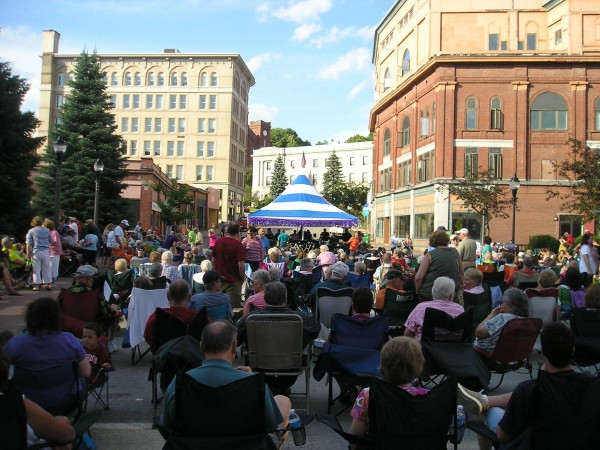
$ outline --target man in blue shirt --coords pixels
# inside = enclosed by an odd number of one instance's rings
[[[267,254],[271,244],[269,240],[266,235],[265,230],[261,227],[258,231],[258,233],[259,237],[262,243],[263,249],[265,255]]]

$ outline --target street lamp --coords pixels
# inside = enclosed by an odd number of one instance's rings
[[[94,216],[93,220],[95,225],[98,226],[98,220],[99,202],[100,180],[100,176],[104,168],[104,164],[99,157],[94,164],[93,168],[96,174],[95,187],[95,193],[94,212]]]
[[[59,223],[60,197],[61,183],[62,161],[65,152],[67,147],[66,143],[60,135],[57,140],[53,144],[53,148],[57,158],[57,162],[55,178],[55,191],[54,214],[54,225],[56,229],[58,229]]]
[[[516,210],[517,196],[517,192],[520,186],[520,181],[515,173],[509,182],[509,186],[512,192],[513,200],[513,206],[512,229],[512,243],[515,244],[515,224]]]

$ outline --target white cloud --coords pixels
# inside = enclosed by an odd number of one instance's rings
[[[337,43],[343,39],[355,37],[366,40],[372,40],[374,32],[374,27],[368,27],[366,26],[361,28],[351,27],[341,29],[334,25],[327,33],[317,38],[311,39],[310,44],[315,46],[318,48],[322,48],[324,44]]]
[[[371,80],[364,80],[354,86],[350,91],[347,96],[348,99],[351,100],[353,99],[361,92],[371,84]]]
[[[276,53],[265,53],[263,54],[257,55],[253,57],[248,60],[247,65],[251,72],[254,73],[259,70],[263,63],[266,63],[270,61],[276,60],[281,58],[281,55]]]
[[[257,6],[255,10],[257,15],[257,22],[261,23],[265,23],[268,21],[269,5],[266,3],[262,3]]]
[[[362,70],[370,67],[370,53],[368,49],[364,48],[359,48],[350,51],[344,55],[340,56],[333,64],[324,67],[319,70],[318,75],[319,78],[324,79],[337,80],[341,74],[345,72]]]
[[[249,106],[249,120],[263,120],[269,122],[274,122],[280,111],[280,108],[276,106],[272,106],[264,104],[254,104],[250,103]]]
[[[293,35],[292,40],[301,42],[304,41],[317,32],[321,29],[321,26],[317,24],[302,24],[296,28]]]
[[[278,19],[286,21],[290,21],[298,23],[305,23],[309,21],[313,21],[318,20],[320,15],[330,10],[333,5],[332,0],[302,0],[292,4],[286,8],[280,8],[273,12],[273,16]]]

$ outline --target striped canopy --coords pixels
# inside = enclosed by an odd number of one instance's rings
[[[248,222],[252,225],[264,225],[297,227],[306,226],[321,226],[326,227],[330,226],[349,227],[358,225],[357,217],[343,211],[332,205],[319,194],[306,176],[300,174],[273,202],[248,216]]]

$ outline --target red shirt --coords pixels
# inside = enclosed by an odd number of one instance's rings
[[[348,242],[350,251],[357,251],[361,241],[360,240],[359,238],[353,237],[351,238],[350,238]]]
[[[106,377],[98,377],[97,381],[95,379],[103,365],[107,363],[112,366],[110,356],[106,348],[102,345],[98,345],[95,349],[90,349],[87,347],[83,347],[86,353],[86,358],[89,362],[92,370],[91,375],[87,378],[87,382],[91,384],[95,380],[97,384],[102,384]]]
[[[214,270],[225,279],[226,282],[232,283],[238,281],[243,281],[243,277],[240,273],[238,262],[245,262],[245,251],[243,246],[240,241],[231,237],[227,236],[217,240],[213,249],[212,256],[214,263]]]
[[[174,306],[167,308],[163,308],[164,311],[168,313],[182,321],[187,325],[195,315],[196,311],[185,306]],[[153,312],[148,319],[145,327],[144,334],[144,338],[148,343],[152,343],[154,339],[155,335],[155,329],[154,325],[155,319],[155,312]]]

